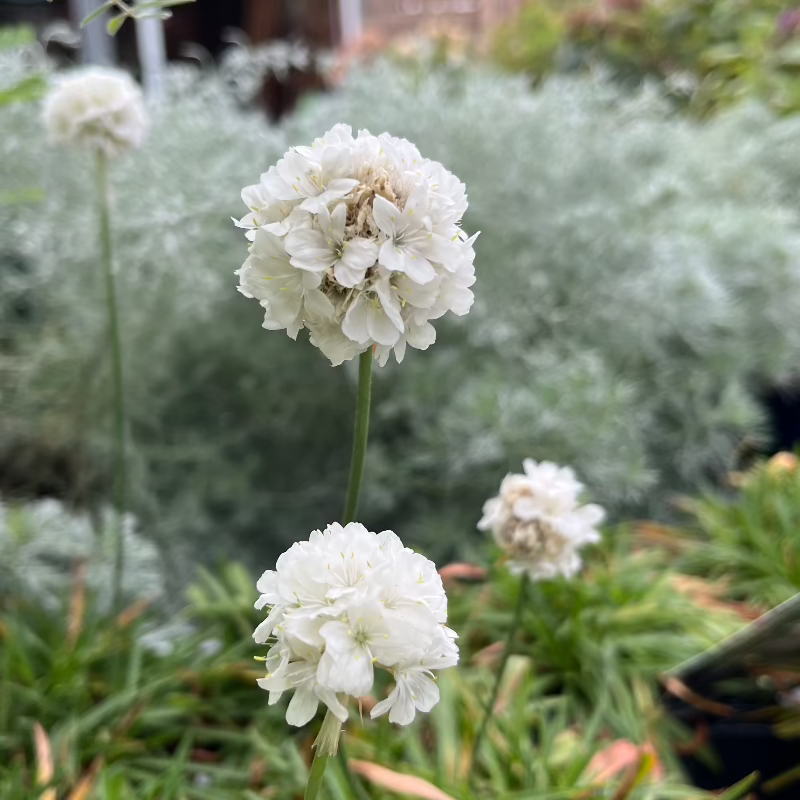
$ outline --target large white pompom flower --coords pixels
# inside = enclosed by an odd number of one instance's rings
[[[447,601],[440,577],[431,561],[407,548],[391,530],[375,534],[357,522],[342,526],[335,522],[322,531],[313,531],[308,541],[298,542],[278,558],[275,571],[266,571],[256,585],[261,594],[255,608],[270,607],[269,614],[252,635],[257,643],[271,643],[266,660],[267,676],[257,682],[270,693],[269,704],[276,703],[284,691],[294,691],[286,713],[287,723],[299,726],[311,721],[321,700],[341,722],[347,719],[347,697],[361,698],[372,690],[375,669],[387,669],[396,680],[393,691],[370,711],[373,718],[388,711],[390,722],[410,724],[417,710],[428,711],[438,702],[439,692],[432,671],[456,665],[458,658],[455,633],[446,627]]]
[[[523,463],[525,474],[508,474],[502,482],[499,495],[488,500],[483,506],[483,516],[478,525],[479,529],[492,531],[496,541],[509,557],[509,569],[514,574],[527,573],[531,579],[548,579],[557,576],[571,577],[580,569],[581,561],[577,551],[584,545],[599,541],[600,535],[596,528],[606,516],[603,508],[595,504],[580,505],[579,498],[583,486],[576,478],[572,469],[544,461],[539,463],[527,458]]]
[[[43,114],[45,126],[52,141],[99,150],[110,158],[141,145],[148,128],[148,118],[139,86],[127,73],[117,70],[98,67],[88,67],[75,70],[58,79],[45,98]]]
[[[439,163],[422,157],[413,143],[384,134],[377,136],[361,130],[354,139],[349,125],[338,125],[308,147],[295,147],[261,177],[260,183],[245,188],[241,195],[250,212],[238,222],[251,241],[249,257],[241,269],[239,289],[245,296],[258,299],[265,310],[264,327],[271,330],[284,329],[294,339],[301,328],[308,328],[311,340],[335,366],[374,346],[379,364],[384,365],[392,349],[399,363],[407,346],[426,350],[436,339],[432,322],[448,312],[465,316],[474,301],[470,287],[475,281],[473,237],[468,237],[459,225],[468,203],[464,185]]]

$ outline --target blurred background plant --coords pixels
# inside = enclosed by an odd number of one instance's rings
[[[83,573],[99,607],[109,611],[111,604],[113,548],[108,532],[114,530],[113,512],[107,508],[101,509],[94,520],[88,514],[71,512],[58,500],[46,499],[25,504],[0,505],[0,596],[14,596],[20,593],[37,598],[42,605],[58,614],[65,610],[59,607],[78,571]],[[164,602],[164,578],[159,551],[153,543],[136,532],[134,518],[128,517],[122,523],[127,563],[123,579],[123,593],[131,600],[145,598],[151,602]]]
[[[29,31],[0,32],[0,765],[0,798],[55,800],[300,797],[315,731],[287,734],[279,707],[268,707],[253,683],[262,670],[251,659],[256,574],[293,541],[337,516],[346,479],[355,385],[354,369],[331,370],[315,350],[261,331],[260,315],[233,291],[243,240],[228,218],[242,213],[239,191],[294,143],[311,140],[337,121],[408,137],[465,181],[471,198],[467,227],[479,230],[477,303],[467,322],[442,324],[438,346],[377,373],[362,520],[372,528],[390,527],[439,562],[469,560],[473,584],[448,578],[452,625],[461,634],[462,665],[441,680],[442,701],[424,721],[402,732],[366,718],[350,726],[352,767],[372,797],[569,799],[710,798],[684,784],[674,753],[697,743],[658,704],[661,676],[798,590],[798,474],[788,456],[728,480],[777,443],[762,399],[798,374],[800,124],[796,116],[795,11],[770,0],[558,3],[541,0],[496,31],[487,64],[459,36],[400,44],[390,53],[329,73],[329,92],[310,94],[281,122],[265,120],[259,82],[305,70],[311,81],[325,60],[296,42],[228,48],[215,68],[208,52],[170,66],[148,145],[115,167],[115,237],[126,331],[133,460],[126,612],[108,614],[109,385],[99,304],[87,158],[46,147],[35,102],[54,66]],[[589,553],[582,578],[537,585],[477,763],[469,756],[514,603],[515,585],[474,529],[482,500],[527,456],[571,464],[612,517],[604,542]],[[335,764],[326,777],[327,794],[339,800],[356,796]],[[757,790],[746,781],[723,796],[731,800]]]
[[[682,500],[681,505],[691,518],[691,528],[681,536],[676,536],[671,544],[679,550],[681,568],[688,573],[711,577],[723,588],[726,596],[734,600],[746,600],[766,610],[786,601],[800,591],[800,471],[796,457],[788,453],[782,453],[751,471],[734,476],[738,489],[725,495],[718,493]]]
[[[635,85],[648,78],[663,83],[671,99],[704,117],[745,99],[758,99],[782,114],[800,110],[800,38],[800,9],[782,0],[621,0],[561,2],[534,0],[526,4],[517,15],[497,29],[492,49],[494,59],[505,68],[524,72],[537,79],[555,71],[605,69],[626,85]]]
[[[252,153],[267,165],[292,141],[306,141],[337,120],[403,135],[449,165],[471,189],[470,228],[484,231],[477,246],[487,270],[470,323],[442,325],[439,347],[377,377],[364,521],[376,528],[391,524],[438,559],[467,553],[478,510],[471,498],[489,496],[498,475],[528,455],[577,465],[599,501],[619,513],[665,514],[670,493],[719,479],[735,464],[744,440],[770,446],[758,392],[792,374],[800,339],[795,311],[800,301],[800,247],[791,182],[797,173],[798,123],[751,108],[738,109],[702,127],[672,114],[653,90],[628,95],[602,79],[558,78],[531,93],[519,79],[473,68],[420,76],[383,61],[355,75],[335,93],[309,102],[279,128],[236,106],[218,76],[179,66],[170,72],[171,101],[156,109],[153,133],[145,147],[115,167],[116,236],[127,341],[133,459],[133,510],[146,534],[165,547],[176,580],[185,581],[193,561],[248,552],[269,559],[298,534],[336,516],[344,482],[354,382],[351,370],[329,370],[310,347],[294,348],[280,337],[266,336],[230,287],[242,244],[228,218],[241,212],[238,190],[252,178]],[[104,407],[109,370],[99,345],[103,321],[96,311],[91,209],[79,200],[86,190],[86,165],[80,155],[55,153],[44,146],[35,105],[17,104],[4,109],[3,187],[38,187],[42,197],[2,207],[2,300],[5,316],[0,377],[4,400],[0,431],[0,487],[12,497],[54,496],[90,508],[106,497],[108,421]],[[769,151],[747,144],[755,127]]]
[[[641,742],[655,736],[662,722],[657,704],[658,676],[672,665],[676,665],[740,629],[744,619],[721,601],[714,586],[699,579],[695,584],[668,569],[661,554],[651,549],[635,549],[636,540],[627,529],[607,533],[607,541],[593,553],[589,564],[577,579],[544,581],[532,584],[523,613],[521,635],[515,651],[528,657],[539,684],[551,695],[568,704],[573,718],[589,720],[593,714],[601,714],[604,728],[619,737]],[[457,589],[450,592],[452,625],[461,634],[461,646],[474,654],[474,661],[486,667],[497,663],[500,633],[509,629],[519,583],[501,565],[492,569],[485,584]],[[697,605],[703,605],[704,614],[697,614]],[[488,683],[492,672],[484,673]]]
[[[45,83],[42,75],[36,70],[37,59],[35,46],[36,39],[34,31],[24,26],[16,27],[0,27],[0,63],[3,67],[3,80],[0,86],[0,107],[13,103],[30,101],[40,97],[44,90]],[[27,57],[20,58],[20,53],[27,53]]]

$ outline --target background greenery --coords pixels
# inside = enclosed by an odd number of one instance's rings
[[[441,563],[461,557],[489,571],[474,582],[448,579],[452,626],[461,633],[462,665],[441,677],[442,703],[408,730],[365,719],[348,725],[348,744],[372,796],[548,798],[702,798],[681,777],[674,744],[691,740],[659,707],[660,676],[798,590],[799,473],[791,458],[729,478],[770,442],[759,395],[797,374],[800,345],[800,238],[797,234],[800,145],[791,10],[766,0],[532,4],[496,37],[492,64],[465,65],[438,49],[436,64],[380,58],[325,95],[314,96],[280,126],[271,126],[235,92],[225,71],[172,67],[168,103],[156,110],[147,146],[114,166],[114,234],[123,309],[133,450],[133,515],[126,522],[129,556],[125,585],[129,608],[118,617],[108,615],[109,384],[89,159],[45,144],[36,103],[51,68],[32,38],[20,32],[0,37],[0,782],[0,797],[85,800],[300,797],[315,726],[294,732],[254,686],[254,579],[282,549],[339,514],[346,477],[355,389],[354,365],[332,370],[312,347],[260,329],[259,311],[234,291],[246,243],[227,218],[243,211],[238,194],[292,144],[310,140],[337,121],[406,136],[458,174],[471,192],[467,228],[479,231],[475,309],[465,320],[439,324],[437,345],[377,373],[362,520],[375,530],[388,526]],[[611,523],[580,579],[535,586],[487,740],[473,765],[469,754],[518,587],[474,528],[483,501],[525,456],[573,464],[593,497],[609,507]],[[330,798],[357,796],[336,764],[325,779]],[[747,782],[724,796],[746,796]]]
[[[530,0],[516,17],[499,28],[494,39],[493,56],[504,68],[523,71],[538,81],[552,71],[604,70],[626,85],[635,85],[644,79],[657,80],[679,106],[688,108],[694,114],[706,116],[744,100],[758,98],[779,113],[791,113],[800,109],[800,15],[796,6],[784,0],[621,0],[599,3],[592,0]]]
[[[279,129],[232,103],[221,78],[177,67],[171,76],[172,100],[157,112],[147,146],[114,166],[114,241],[120,272],[134,459],[134,511],[143,534],[165,546],[177,579],[194,560],[251,555],[267,561],[299,535],[337,516],[345,480],[355,380],[352,365],[332,371],[310,347],[261,330],[258,309],[236,294],[234,272],[246,254],[245,242],[228,218],[241,212],[238,193],[293,142],[309,140],[338,120],[406,136],[465,180],[471,194],[468,227],[482,232],[476,248],[481,269],[476,305],[468,320],[440,326],[438,347],[378,372],[363,519],[377,528],[391,526],[439,559],[469,552],[481,499],[492,493],[500,476],[528,456],[575,464],[596,498],[617,514],[668,514],[670,493],[718,480],[738,460],[744,441],[769,446],[757,392],[792,375],[800,342],[797,216],[798,122],[746,106],[701,125],[675,115],[654,89],[625,93],[610,82],[589,78],[554,78],[532,92],[523,80],[482,69],[438,70],[425,75],[382,61],[355,74],[338,91],[312,99]],[[1,297],[5,320],[0,357],[0,480],[4,493],[24,497],[53,494],[80,508],[95,508],[108,496],[107,365],[94,250],[95,217],[86,158],[45,145],[35,104],[13,104],[3,110],[2,185],[22,201],[0,206]]]

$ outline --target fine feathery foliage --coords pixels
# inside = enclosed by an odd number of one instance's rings
[[[329,368],[314,350],[261,331],[259,309],[230,290],[243,248],[229,217],[241,214],[239,190],[296,142],[312,140],[336,121],[407,137],[466,181],[471,196],[465,226],[485,231],[477,243],[476,302],[468,325],[441,321],[437,347],[376,374],[363,520],[375,529],[392,525],[438,560],[455,552],[480,518],[477,498],[490,496],[500,476],[526,457],[579,464],[582,477],[612,514],[625,507],[656,508],[667,493],[717,476],[730,466],[742,437],[757,431],[762,418],[750,388],[785,376],[800,345],[800,250],[795,207],[800,123],[746,108],[702,127],[671,117],[652,91],[627,98],[601,80],[554,80],[532,93],[523,80],[470,69],[424,76],[381,62],[305,108],[279,130],[228,100],[221,80],[176,66],[170,73],[170,101],[155,112],[149,141],[113,166],[114,242],[122,317],[132,450],[132,509],[148,533],[171,546],[183,563],[249,550],[272,558],[302,531],[338,515],[352,423],[352,373]],[[2,492],[53,493],[91,506],[108,490],[109,384],[97,267],[95,210],[84,201],[90,188],[84,156],[45,148],[37,106],[13,104],[1,109],[0,184],[21,200],[0,206],[0,301],[4,322],[0,352]]]
[[[72,512],[57,500],[47,499],[24,504],[0,504],[0,597],[25,597],[56,613],[62,613],[69,588],[78,576],[83,576],[98,608],[107,612],[111,604],[112,570],[112,534],[118,522],[112,509],[104,508],[93,514]],[[127,560],[121,588],[129,600],[144,598],[153,604],[164,600],[164,577],[161,558],[155,545],[135,531],[135,520],[129,515],[121,525]]]
[[[757,432],[760,414],[750,389],[793,370],[800,337],[795,305],[800,294],[800,251],[795,208],[781,201],[797,170],[788,165],[799,153],[796,121],[774,121],[758,108],[744,108],[704,126],[671,115],[653,90],[626,97],[602,81],[554,79],[532,93],[519,81],[482,72],[434,73],[422,79],[384,63],[355,75],[340,91],[310,105],[288,127],[297,138],[336,119],[361,127],[386,126],[447,163],[470,187],[470,207],[465,223],[484,232],[476,245],[478,263],[486,259],[469,324],[451,328],[450,349],[440,348],[392,375],[393,399],[378,410],[377,432],[386,424],[414,433],[413,486],[440,486],[438,502],[490,494],[489,469],[506,470],[527,455],[580,465],[581,474],[603,504],[661,496],[670,489],[704,482],[730,463],[745,432]],[[386,449],[386,479],[398,487],[397,465],[407,464],[406,435]],[[395,508],[426,502],[413,490]],[[757,137],[766,137],[774,150],[762,160]],[[443,521],[436,520],[419,533],[432,539]]]

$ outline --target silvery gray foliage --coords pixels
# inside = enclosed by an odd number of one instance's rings
[[[273,162],[287,148],[283,137],[256,114],[239,111],[219,77],[181,66],[171,70],[168,102],[151,110],[152,133],[143,147],[111,165],[113,242],[125,342],[127,399],[133,435],[132,474],[135,503],[149,533],[174,540],[203,515],[202,503],[228,491],[232,482],[240,499],[251,491],[250,479],[234,476],[221,465],[220,452],[229,446],[236,402],[215,396],[208,410],[209,391],[197,389],[247,338],[233,274],[240,262],[241,238],[230,218],[241,211],[240,191],[258,165]],[[110,384],[103,285],[100,271],[94,165],[91,155],[47,144],[37,104],[27,103],[2,108],[0,147],[0,185],[15,201],[0,205],[0,389],[3,411],[0,415],[0,458],[7,447],[28,447],[35,462],[39,449],[88,452],[88,464],[102,476],[111,441]],[[241,388],[253,395],[262,379],[250,366],[233,367]],[[270,351],[263,348],[251,357],[263,369]],[[236,398],[237,388],[226,378],[218,382]],[[194,345],[207,334],[214,340],[219,332],[223,341]],[[261,335],[257,312],[252,318],[252,335]],[[218,540],[218,530],[197,523],[210,537]],[[226,307],[224,330],[220,331],[219,305]],[[185,421],[192,430],[177,430]]]
[[[674,115],[651,87],[629,96],[600,79],[555,78],[533,93],[518,79],[480,71],[405,73],[386,62],[353,73],[345,85],[291,121],[289,138],[300,140],[336,120],[409,138],[432,157],[445,160],[469,187],[470,207],[464,224],[483,231],[478,243],[475,317],[458,325],[453,352],[439,351],[417,361],[419,376],[394,375],[392,381],[422,381],[424,373],[443,386],[444,401],[422,421],[418,434],[443,457],[451,482],[474,481],[476,469],[509,469],[524,455],[574,463],[595,494],[607,502],[642,499],[646,493],[691,486],[729,466],[743,435],[757,431],[762,418],[752,390],[761,383],[781,379],[800,364],[800,236],[795,203],[800,169],[800,121],[777,120],[761,109],[744,107],[703,126]]]
[[[13,595],[34,598],[46,607],[56,609],[67,602],[80,565],[84,567],[85,580],[96,610],[107,611],[111,608],[113,559],[112,537],[116,523],[113,512],[106,508],[94,522],[88,514],[71,511],[58,500],[46,499],[23,504],[0,503],[0,595],[9,592]],[[136,532],[134,518],[128,515],[123,523],[126,557],[126,565],[122,585],[124,597],[130,601],[141,599],[156,603],[164,597],[164,582],[161,558],[156,547]]]
[[[790,372],[800,351],[800,252],[796,200],[800,176],[800,122],[744,107],[701,127],[671,114],[653,90],[627,97],[601,79],[555,79],[533,93],[522,80],[470,69],[422,74],[380,62],[304,108],[279,129],[238,108],[217,75],[173,67],[169,102],[154,111],[152,133],[142,148],[113,165],[114,231],[126,341],[136,511],[146,531],[182,547],[186,560],[255,551],[274,556],[302,532],[338,516],[346,479],[355,375],[328,367],[313,349],[261,331],[259,309],[232,290],[233,272],[241,263],[241,238],[229,217],[241,215],[239,191],[292,145],[314,139],[338,121],[410,138],[428,155],[447,164],[470,188],[466,229],[479,230],[475,310],[463,322],[440,326],[436,348],[377,372],[367,491],[360,517],[374,529],[393,527],[437,559],[459,546],[479,518],[479,504],[524,457],[574,464],[593,497],[611,510],[660,503],[671,489],[686,489],[728,467],[743,436],[758,430],[761,419],[752,388]],[[45,145],[36,106],[18,104],[1,110],[0,183],[4,191],[38,189],[27,201],[0,205],[0,300],[4,322],[0,344],[0,459],[7,440],[82,448],[101,469],[109,446],[108,373],[90,158]]]
[[[301,43],[278,40],[252,47],[244,41],[236,43],[224,51],[219,63],[220,76],[236,99],[241,103],[249,103],[256,98],[266,77],[272,73],[280,82],[284,82],[292,69],[303,71],[309,70],[313,64],[312,55],[308,48]]]

